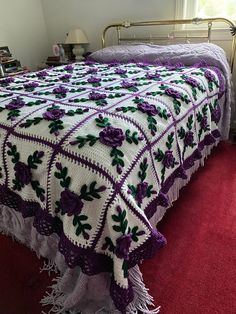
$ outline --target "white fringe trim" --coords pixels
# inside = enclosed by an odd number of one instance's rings
[[[57,273],[55,274],[59,273],[59,271],[55,262],[48,260],[47,260],[43,262],[43,266],[40,269],[40,273],[44,272],[42,271],[47,271],[49,276],[51,275],[51,271],[53,273]]]
[[[65,310],[64,307],[64,303],[66,299],[65,293],[61,292],[60,286],[61,288],[62,277],[58,277],[54,279],[53,280],[54,284],[48,288],[52,288],[50,294],[47,290],[46,294],[40,302],[43,306],[44,306],[48,305],[52,308],[47,312],[42,311],[42,314],[75,314],[79,313],[72,310]]]
[[[145,287],[143,280],[143,278],[138,266],[136,266],[129,270],[129,277],[133,285],[134,295],[135,293],[135,298],[128,307],[127,310],[129,314],[138,314],[138,311],[140,311],[144,314],[156,314],[160,312],[160,306],[152,310],[149,310],[148,305],[154,308],[153,297],[148,293],[149,289]]]
[[[39,302],[44,306],[49,305],[53,307],[47,313],[43,311],[42,314],[77,314],[81,313],[92,314],[110,314],[121,313],[114,309],[110,309],[103,307],[95,312],[85,311],[80,312],[80,309],[65,309],[65,302],[67,297],[61,290],[61,286],[63,283],[62,277],[58,277],[53,279],[54,283],[51,287],[50,285],[51,292],[46,292],[46,296]],[[143,278],[138,266],[136,266],[129,270],[129,276],[132,283],[135,297],[131,304],[130,303],[127,309],[127,314],[138,314],[139,311],[144,314],[156,314],[160,312],[160,306],[152,310],[149,310],[149,306],[154,308],[153,299],[149,294],[147,289],[144,285]]]

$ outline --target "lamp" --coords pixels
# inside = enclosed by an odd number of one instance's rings
[[[72,50],[74,55],[75,55],[77,61],[80,61],[84,59],[84,57],[82,56],[84,52],[84,48],[80,45],[83,44],[87,44],[88,42],[88,40],[86,36],[82,30],[80,29],[73,29],[72,31],[71,29],[67,35],[65,43],[68,44],[73,44],[74,46],[73,50]]]

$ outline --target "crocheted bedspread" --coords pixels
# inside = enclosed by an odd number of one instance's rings
[[[90,61],[80,63],[29,74],[20,77],[0,79],[0,203],[8,206],[22,213],[24,218],[34,217],[34,226],[41,235],[59,234],[59,250],[64,256],[67,264],[72,268],[79,265],[84,273],[91,275],[103,272],[111,272],[110,294],[117,308],[123,313],[133,297],[133,291],[128,276],[128,269],[155,254],[157,250],[165,244],[165,238],[150,224],[149,220],[159,208],[169,207],[167,193],[174,183],[176,178],[186,179],[185,171],[193,166],[195,161],[201,159],[201,152],[205,146],[213,144],[221,135],[217,127],[221,120],[221,111],[218,100],[225,94],[225,80],[217,68],[198,65],[190,67],[163,65],[149,65],[144,63],[102,64]]]

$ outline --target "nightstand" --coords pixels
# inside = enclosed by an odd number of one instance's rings
[[[49,56],[47,59],[46,64],[47,66],[52,67],[63,65],[67,65],[72,63],[72,61],[62,61],[61,62],[60,57],[54,56]]]

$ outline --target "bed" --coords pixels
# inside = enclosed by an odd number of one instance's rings
[[[138,313],[159,313],[159,306],[151,311],[152,299],[145,286],[138,266],[143,260],[153,257],[166,242],[165,237],[159,233],[156,227],[166,211],[178,197],[181,187],[185,185],[211,151],[220,141],[228,138],[231,109],[233,105],[231,74],[233,67],[235,48],[235,29],[233,23],[225,19],[185,20],[186,23],[208,23],[208,38],[210,38],[212,23],[219,20],[231,27],[233,38],[231,59],[228,64],[225,53],[219,46],[209,43],[160,46],[152,44],[138,43],[108,47],[93,53],[88,60],[81,62],[11,78],[0,79],[0,229],[2,233],[12,236],[32,249],[40,256],[46,257],[49,261],[45,268],[49,271],[56,268],[60,274],[43,300],[43,304],[52,306],[50,313]],[[105,29],[115,27],[119,36],[121,27],[179,24],[185,21],[148,21],[150,22],[113,24]]]

